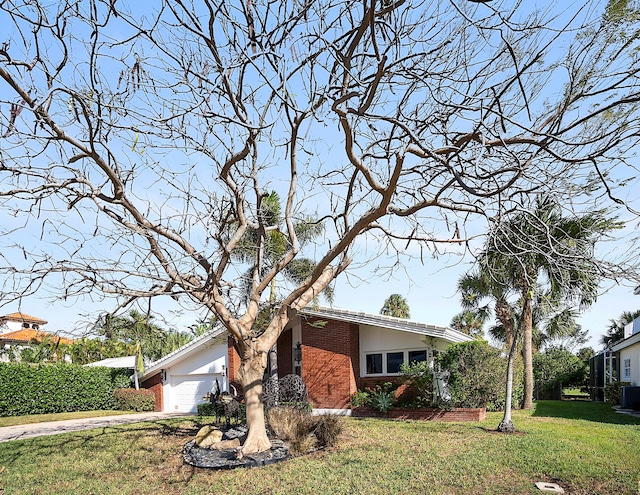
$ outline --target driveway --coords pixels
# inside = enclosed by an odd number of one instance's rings
[[[90,418],[37,423],[32,424],[0,427],[0,442],[4,442],[31,438],[39,436],[45,436],[96,428],[108,427],[123,424],[189,416],[193,414],[185,413],[168,413],[155,412],[151,413],[141,413]]]

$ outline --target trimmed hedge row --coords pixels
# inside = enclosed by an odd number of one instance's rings
[[[121,388],[114,391],[115,403],[115,408],[119,410],[143,412],[144,411],[154,411],[155,397],[153,391],[146,389],[137,390],[132,388]]]
[[[99,367],[86,367],[64,363],[31,365],[27,363],[0,363],[0,416],[11,416],[94,410],[115,409],[114,389],[130,386],[130,370]]]

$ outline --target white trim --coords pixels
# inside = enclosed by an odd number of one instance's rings
[[[311,309],[305,308],[299,311],[300,315],[305,316],[334,319],[335,320],[379,327],[387,329],[396,330],[428,336],[441,338],[453,343],[465,342],[475,340],[471,336],[450,328],[437,326],[400,318],[383,315],[379,315],[333,308],[318,307]]]
[[[640,342],[640,332],[639,332],[625,339],[619,341],[611,346],[611,351],[618,352],[630,346]]]
[[[315,415],[326,415],[347,416],[351,416],[353,410],[349,409],[313,409],[312,414]]]
[[[140,377],[141,380],[148,378],[158,373],[164,368],[168,368],[177,361],[181,360],[185,356],[202,345],[216,337],[225,331],[226,329],[222,324],[212,330],[196,338],[175,351],[152,363],[147,366],[145,371]],[[228,347],[227,343],[224,345]]]

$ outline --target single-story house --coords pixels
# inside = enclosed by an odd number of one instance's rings
[[[307,385],[310,401],[315,411],[349,413],[351,396],[359,389],[398,377],[401,364],[412,361],[431,361],[435,354],[446,349],[450,344],[474,340],[470,336],[455,330],[399,318],[331,308],[303,309],[293,316],[277,342],[279,377],[293,373],[301,376]],[[153,390],[156,396],[156,410],[195,412],[206,394],[216,390],[216,381],[222,391],[240,391],[235,379],[240,361],[230,338],[223,328],[217,328],[148,366],[140,378],[141,386]]]
[[[631,387],[623,387],[622,391],[621,400],[622,406],[627,408],[640,409],[640,319],[639,317],[625,327],[625,338],[615,343],[611,347],[611,351],[616,355],[617,371],[617,375],[620,381],[630,383]]]

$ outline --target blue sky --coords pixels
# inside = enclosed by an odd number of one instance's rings
[[[378,267],[386,266],[388,260],[379,254],[380,247],[371,239],[357,246],[357,256],[351,271],[340,276],[336,283],[335,291],[336,297],[334,305],[341,308],[376,313],[380,310],[386,297],[393,293],[401,294],[408,300],[413,320],[440,325],[448,325],[452,318],[460,309],[456,285],[460,276],[470,268],[470,257],[443,256],[433,257],[426,251],[422,262],[417,257],[399,259],[400,267],[391,275],[386,275],[386,271]],[[23,300],[20,307],[14,304],[3,306],[0,312],[7,313],[18,310],[48,320],[50,331],[74,331],[81,332],[98,313],[111,310],[113,306],[107,302],[94,301],[88,298],[70,300],[65,303],[49,304],[46,293],[39,297],[31,296]],[[589,330],[592,337],[590,344],[595,348],[599,347],[598,339],[605,331],[610,319],[617,317],[623,311],[634,310],[640,307],[640,296],[633,296],[633,284],[619,286],[603,286],[603,292],[596,304],[586,311],[580,321],[583,327]],[[152,308],[166,318],[168,324],[182,330],[204,315],[182,310],[171,301],[162,299],[152,304]],[[133,151],[130,142],[123,142],[121,154],[133,163],[140,159],[139,170],[153,169],[153,159],[171,161],[170,153],[159,151],[153,155],[151,151],[145,152],[143,138]],[[160,191],[144,189],[145,200],[161,203],[165,200]],[[52,279],[47,288],[49,295],[59,295],[61,287],[56,279]],[[305,208],[314,208],[315,197],[306,190]],[[327,138],[328,133],[335,132],[330,129],[321,137],[327,141],[339,142],[339,138]],[[635,189],[629,188],[627,199],[636,201]],[[574,9],[583,3],[571,2],[568,7]],[[491,5],[508,5],[515,2],[503,1]],[[530,8],[530,4],[525,3],[521,6],[524,11]],[[115,70],[110,76],[116,80],[119,72]],[[24,261],[19,256],[14,259],[16,264]],[[175,163],[189,163],[189,157]],[[326,151],[328,157],[332,147],[327,144]],[[40,232],[30,233],[37,240]],[[48,253],[52,253],[56,248],[48,247]],[[272,181],[277,188],[277,177]],[[8,226],[6,218],[4,228]],[[300,97],[305,95],[301,90]],[[478,229],[483,227],[471,226]]]

